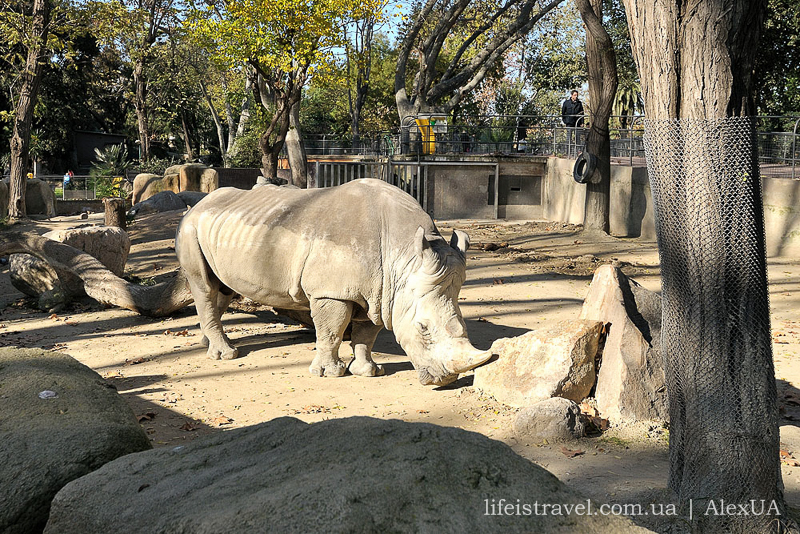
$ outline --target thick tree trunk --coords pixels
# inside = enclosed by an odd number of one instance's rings
[[[639,70],[645,104],[648,169],[655,206],[662,275],[663,318],[662,341],[670,404],[670,486],[684,506],[692,500],[695,509],[706,510],[709,500],[745,505],[752,499],[774,503],[781,514],[785,513],[779,458],[778,414],[771,346],[761,190],[753,121],[733,118],[751,112],[751,74],[766,1],[732,0],[709,2],[625,0],[635,60]],[[769,522],[784,519],[774,515],[752,517],[695,515],[698,531],[759,531]]]
[[[0,256],[15,253],[25,253],[30,254],[48,263],[59,276],[78,277],[83,281],[86,294],[101,303],[121,307],[147,316],[158,317],[168,315],[192,303],[193,299],[182,270],[170,281],[151,286],[144,286],[129,283],[116,276],[92,256],[65,244],[35,235],[12,232],[0,233]]]
[[[284,145],[286,133],[285,133],[272,143],[267,131],[261,137],[259,141],[259,145],[262,152],[262,175],[268,179],[277,179],[277,173],[280,153]]]
[[[22,84],[15,112],[13,131],[10,142],[11,158],[11,173],[10,177],[8,215],[12,220],[26,218],[26,178],[28,167],[31,125],[45,61],[47,39],[50,16],[50,0],[35,0],[33,4],[31,35],[33,39],[28,50]]]
[[[585,206],[584,229],[609,233],[610,185],[611,179],[609,121],[618,84],[616,57],[611,39],[603,26],[602,0],[576,0],[576,4],[587,27],[586,42],[589,86],[589,90],[594,110],[585,150],[597,157],[597,167],[594,175],[587,184]]]
[[[296,186],[302,188],[306,188],[308,184],[308,171],[307,156],[302,135],[299,116],[300,104],[298,100],[292,107],[290,114],[290,124],[289,129],[286,135],[286,145],[291,173],[291,183]]]

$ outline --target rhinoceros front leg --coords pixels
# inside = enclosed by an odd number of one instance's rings
[[[341,376],[345,374],[347,368],[338,355],[344,332],[351,319],[353,306],[351,302],[329,299],[310,299],[310,310],[316,333],[316,355],[309,368],[311,374],[317,376]]]
[[[382,327],[369,322],[361,321],[354,321],[351,336],[351,344],[353,348],[355,358],[351,361],[348,369],[353,375],[366,376],[380,376],[385,374],[383,367],[375,363],[372,359],[371,352],[377,336]]]

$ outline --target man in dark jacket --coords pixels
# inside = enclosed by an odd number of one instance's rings
[[[577,153],[577,148],[578,140],[574,128],[578,128],[583,126],[583,117],[584,111],[582,102],[578,99],[578,90],[572,90],[570,98],[565,100],[562,106],[562,121],[568,129],[567,132],[568,154]]]
[[[583,116],[584,110],[582,102],[578,99],[578,90],[572,90],[570,98],[565,100],[562,106],[562,122],[568,127],[580,127],[583,123]]]

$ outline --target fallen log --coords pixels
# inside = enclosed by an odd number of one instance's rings
[[[77,277],[82,281],[86,295],[103,304],[117,306],[146,316],[157,317],[166,316],[192,303],[193,299],[186,279],[181,269],[171,281],[151,286],[143,286],[131,283],[115,275],[107,269],[95,258],[71,246],[30,233],[14,232],[0,232],[0,255],[19,253],[30,254],[48,263],[60,277]]]

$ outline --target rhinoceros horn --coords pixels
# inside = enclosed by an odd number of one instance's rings
[[[481,351],[471,346],[471,349],[454,355],[449,361],[446,366],[453,374],[460,374],[470,370],[480,365],[489,360],[492,356],[492,351]]]

